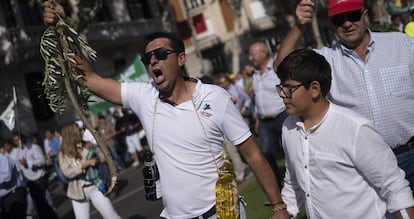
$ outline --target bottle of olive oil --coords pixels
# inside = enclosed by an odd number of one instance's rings
[[[239,219],[239,201],[238,199],[239,195],[238,191],[237,184],[234,178],[234,170],[232,164],[228,158],[228,154],[225,152],[223,155],[224,161],[223,165],[218,169],[219,177],[216,183],[216,213],[217,219]]]

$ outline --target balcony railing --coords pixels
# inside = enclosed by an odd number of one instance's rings
[[[203,13],[204,11],[207,7],[207,5],[204,0],[185,0],[184,2],[188,15],[192,17],[192,16]]]
[[[185,0],[184,3],[186,8],[190,10],[195,9],[199,7],[201,7],[205,5],[205,1],[203,0]]]
[[[137,20],[128,22],[118,23],[97,23],[90,25],[88,33],[88,41],[101,40],[113,40],[125,38],[136,37],[141,37],[151,32],[157,31],[161,31],[162,25],[160,19],[150,19],[152,20],[145,19]]]

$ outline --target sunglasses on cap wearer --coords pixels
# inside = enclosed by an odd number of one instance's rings
[[[355,22],[360,21],[363,11],[359,10],[355,10],[355,11],[346,12],[344,13],[338,14],[332,17],[331,18],[332,23],[337,27],[342,26],[346,21]]]
[[[141,61],[142,61],[144,65],[149,65],[151,60],[151,57],[154,55],[157,60],[166,60],[169,54],[174,53],[178,53],[177,51],[161,47],[146,53],[141,57]]]

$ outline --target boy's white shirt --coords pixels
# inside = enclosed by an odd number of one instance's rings
[[[282,132],[282,139],[286,157],[286,170],[285,185],[282,191],[282,196],[288,207],[289,213],[296,216],[301,206],[306,203],[307,218],[384,218],[387,211],[391,213],[414,205],[414,200],[403,171],[398,168],[395,156],[389,147],[367,119],[348,109],[330,103],[329,109],[321,121],[313,127],[305,131],[303,122],[296,116],[290,116],[285,121]]]

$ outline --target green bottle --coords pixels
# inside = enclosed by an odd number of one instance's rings
[[[232,164],[228,158],[228,154],[225,152],[223,155],[224,162],[222,166],[218,169],[219,177],[216,183],[216,215],[217,219],[239,219],[239,201],[238,199],[239,195],[238,191],[237,184],[234,177],[234,170]]]

